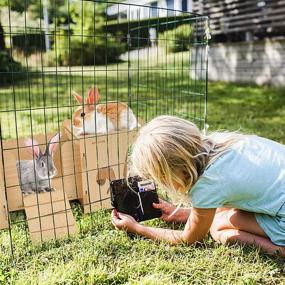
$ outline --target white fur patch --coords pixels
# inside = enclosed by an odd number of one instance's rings
[[[115,129],[113,124],[109,118],[104,114],[96,112],[93,112],[92,117],[91,116],[90,120],[86,120],[84,121],[85,131],[86,134],[103,133],[107,133],[107,131],[111,132],[112,131]],[[96,125],[95,124],[96,121]]]
[[[101,134],[105,134],[108,132],[112,132],[116,130],[115,126],[114,125],[110,119],[106,115],[106,114],[99,113],[96,111],[97,112],[93,112],[91,117],[85,120],[84,121],[84,129],[83,127],[78,129],[77,131],[77,135],[92,134],[98,133]],[[130,108],[121,111],[118,124],[119,129],[127,129],[132,130],[136,128],[137,126],[137,120],[133,112]]]
[[[137,126],[137,121],[135,116],[133,112],[130,108],[123,110],[120,115],[120,125],[119,123],[120,129],[127,129],[132,130],[136,128]]]

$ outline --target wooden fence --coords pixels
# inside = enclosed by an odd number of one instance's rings
[[[246,33],[251,33],[259,38],[261,37],[273,35],[285,35],[285,21],[284,17],[285,13],[285,0],[226,0],[228,1],[220,0],[211,0],[207,1],[193,0],[193,11],[199,13],[209,15],[210,19],[211,33],[215,38],[225,34],[228,37],[235,35],[238,40],[244,40],[239,36],[244,36],[245,38]]]

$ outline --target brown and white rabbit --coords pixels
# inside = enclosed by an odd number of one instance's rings
[[[48,142],[44,153],[42,153],[38,143],[36,140],[29,139],[25,141],[27,147],[27,151],[33,156],[33,160],[21,160],[16,162],[21,191],[25,195],[33,193],[48,192],[55,190],[50,187],[50,181],[57,173],[57,171],[53,161],[53,156],[55,152],[57,145],[59,141],[59,132]]]
[[[87,96],[83,104],[83,99],[80,95],[75,92],[73,94],[76,100],[81,106],[76,109],[73,116],[73,123],[74,127],[78,130],[77,134],[79,135],[100,133],[104,133],[111,132],[123,129],[127,129],[130,130],[135,129],[138,125],[137,120],[133,112],[126,103],[118,102],[108,102],[105,104],[98,104],[100,96],[97,86],[93,88],[89,88]]]

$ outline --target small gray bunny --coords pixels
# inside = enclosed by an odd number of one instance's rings
[[[34,193],[47,192],[53,191],[54,189],[50,187],[50,180],[57,175],[57,171],[53,161],[53,156],[55,152],[57,145],[59,141],[59,132],[48,142],[44,153],[42,153],[38,143],[36,140],[28,139],[25,143],[27,147],[28,152],[33,155],[33,160],[21,160],[16,162],[16,165],[22,193],[25,195]]]

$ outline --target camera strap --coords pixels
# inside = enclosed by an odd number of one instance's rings
[[[139,200],[140,205],[143,216],[144,215],[144,211],[141,198],[140,196],[140,192],[137,192],[137,193]]]

